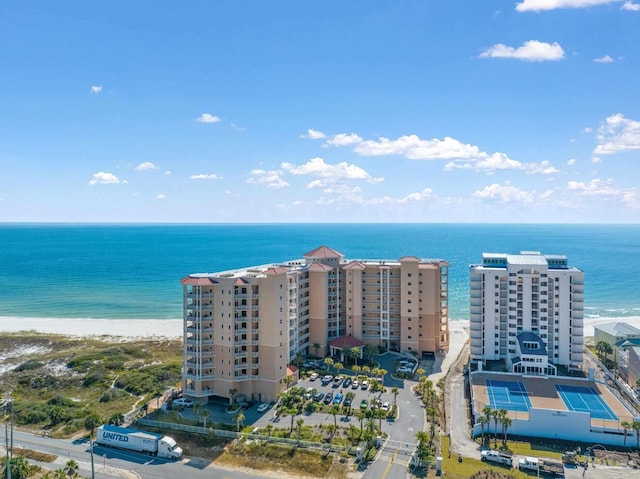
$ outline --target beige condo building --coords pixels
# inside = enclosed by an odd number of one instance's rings
[[[423,355],[429,355],[448,350],[449,340],[448,317],[448,262],[407,256],[395,260],[346,260],[344,255],[326,246],[321,246],[296,260],[216,273],[192,274],[182,279],[184,312],[184,346],[183,389],[186,395],[203,401],[213,396],[229,398],[232,390],[254,401],[273,401],[286,385],[284,378],[297,372],[290,364],[298,356],[323,356],[339,353],[341,347],[374,344],[387,349]]]

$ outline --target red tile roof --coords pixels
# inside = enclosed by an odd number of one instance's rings
[[[414,256],[403,256],[405,257],[400,258],[399,262],[400,261],[420,262],[420,259]]]
[[[273,275],[284,274],[290,271],[286,267],[280,266],[276,266],[278,267],[272,267],[267,269],[265,272],[266,275]]]
[[[305,254],[304,257],[307,258],[340,258],[344,257],[344,255],[326,246],[321,246]]]
[[[289,365],[286,369],[286,374],[287,376],[294,375],[296,372],[297,374],[298,369],[297,367],[293,365]]]
[[[349,263],[343,267],[343,269],[348,270],[365,270],[365,266],[362,262],[355,260]]]
[[[184,285],[207,285],[218,284],[213,278],[207,277],[197,277],[187,276],[180,280],[180,283]]]
[[[312,264],[311,264],[308,269],[310,271],[320,272],[324,271],[326,272],[331,271],[334,269],[333,268],[329,266],[322,263],[316,262]]]
[[[365,344],[360,340],[354,337],[350,336],[342,336],[330,342],[329,341],[329,346],[335,348],[342,349],[356,347],[361,347]]]

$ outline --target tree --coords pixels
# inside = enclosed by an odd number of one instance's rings
[[[361,354],[361,350],[360,347],[355,346],[349,349],[349,355],[350,355],[353,360],[354,358],[355,365],[357,365],[357,362]]]
[[[623,442],[624,440],[623,447],[627,448],[626,447],[627,433],[630,428],[631,430],[633,426],[631,422],[627,421],[622,421],[620,424],[623,429],[624,433],[624,435]]]
[[[337,429],[337,416],[340,412],[340,408],[337,404],[332,405],[332,406],[330,411],[333,416],[334,420],[334,424],[336,427]]]
[[[89,430],[92,438],[95,428],[103,422],[99,416],[95,413],[90,413],[85,417],[84,424],[85,429]]]
[[[485,416],[483,415],[478,418],[478,423],[480,424],[481,428],[481,436],[482,444],[484,444],[484,438],[485,426],[489,423],[489,419]]]
[[[596,345],[596,350],[601,359],[603,358],[605,363],[607,360],[607,355],[613,352],[613,350],[612,345],[605,341],[599,341]]]
[[[338,372],[344,368],[344,367],[343,363],[339,362],[336,362],[334,365],[336,372]]]
[[[285,381],[286,389],[289,389],[290,385],[293,381],[293,379],[294,379],[292,375],[286,374],[283,379],[284,383]]]
[[[349,403],[347,416],[351,414],[353,400],[355,399],[355,393],[351,391],[350,391],[345,394],[345,398],[348,399]]]
[[[361,367],[357,365],[353,365],[351,369],[356,375],[361,371]]]
[[[370,376],[371,368],[368,366],[363,366],[361,370],[368,378]]]
[[[239,411],[233,418],[236,423],[237,432],[239,433],[240,427],[244,422],[245,418],[245,417],[242,411]]]
[[[374,411],[374,417],[378,419],[379,421],[379,427],[381,430],[382,426],[382,419],[385,419],[387,416],[387,412],[381,409],[377,409],[375,410]]]
[[[497,426],[498,422],[500,419],[500,413],[497,409],[492,409],[491,414],[494,424],[494,432],[496,447],[497,445],[497,441],[498,433]]]
[[[379,350],[378,351],[378,346],[374,344],[365,344],[363,348],[363,351],[365,355],[369,358],[369,362],[371,362],[373,358],[373,356],[378,354]]]
[[[486,406],[482,409],[482,413],[486,419],[488,424],[490,423],[491,413],[493,410],[490,406]],[[489,429],[486,431],[489,432]]]
[[[399,393],[399,388],[397,387],[392,387],[391,390],[392,395],[393,393],[394,399],[394,406],[396,406],[397,402],[397,397]]]
[[[331,367],[333,366],[334,362],[334,361],[332,358],[328,357],[324,359],[324,363],[327,365],[329,371],[331,371]]]
[[[315,356],[318,356],[318,353],[321,346],[319,342],[318,344],[317,342],[313,344],[313,346],[315,350]]]
[[[203,420],[203,427],[206,428],[206,426],[207,418],[211,415],[211,411],[210,410],[206,408],[202,408],[200,412],[199,411],[199,415]]]
[[[229,390],[230,400],[230,405],[233,405],[235,401],[235,399],[238,393],[238,390],[234,388],[232,388]]]
[[[639,449],[640,447],[639,445],[640,441],[640,421],[634,420],[632,423],[632,429],[634,430],[636,437],[636,448]]]
[[[77,477],[79,466],[77,462],[75,460],[71,459],[66,462],[64,470],[69,477]]]
[[[297,440],[300,441],[302,430],[302,428],[304,424],[304,419],[301,418],[296,421],[297,435]]]
[[[512,419],[507,415],[505,415],[501,420],[502,424],[503,434],[503,444],[507,445],[506,444],[507,440],[507,432],[508,428],[512,425]]]
[[[360,425],[360,437],[362,436],[363,428],[363,421],[366,416],[366,414],[361,410],[357,410],[355,414],[355,416],[359,419]]]
[[[419,368],[416,370],[416,374],[421,377],[425,374],[425,370],[423,368]]]
[[[417,449],[417,454],[421,465],[425,459],[429,456],[429,449],[427,445],[429,439],[429,435],[424,431],[419,431],[415,433],[415,437],[418,442]]]
[[[497,420],[502,424],[504,420],[508,417],[508,412],[506,409],[500,408],[502,409],[497,410]],[[495,430],[496,440],[496,448],[497,446],[497,435],[498,437],[497,428],[497,421],[495,425],[496,427],[496,432]]]
[[[10,459],[10,463],[11,479],[26,479],[32,474],[32,468],[24,456],[16,456]],[[7,477],[7,469],[6,466],[2,477],[5,478]]]
[[[265,429],[269,438],[271,437],[271,434],[273,430],[273,425],[271,424],[267,424],[267,427],[266,425]]]

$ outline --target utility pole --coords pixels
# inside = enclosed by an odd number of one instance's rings
[[[90,447],[91,467],[91,479],[95,479],[94,459],[93,444],[93,429],[92,427],[90,434]]]

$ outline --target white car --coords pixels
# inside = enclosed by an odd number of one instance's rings
[[[185,398],[179,398],[173,401],[173,406],[175,406],[183,408],[188,408],[193,406],[193,401]]]
[[[381,405],[381,409],[384,411],[388,411],[390,407],[390,403],[389,402],[385,402]]]
[[[311,374],[309,378],[311,382],[312,381],[315,381],[319,376],[317,372],[315,372]]]
[[[269,407],[270,406],[266,403],[262,403],[257,407],[257,411],[260,413],[265,412]]]
[[[402,367],[397,370],[398,373],[413,373],[413,369],[410,367]]]

